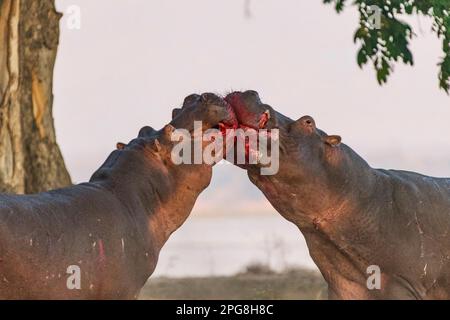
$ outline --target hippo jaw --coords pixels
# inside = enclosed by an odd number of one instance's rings
[[[239,161],[237,155],[227,155],[225,159],[243,168],[248,168],[248,166],[263,168],[272,167],[272,155],[276,149],[278,153],[278,125],[275,111],[268,105],[262,103],[256,91],[246,91],[244,92],[233,92],[227,95],[224,99],[231,107],[238,123],[235,141],[235,150],[239,151],[239,145],[244,145],[245,151],[245,157],[244,161]],[[266,159],[270,158],[269,163],[260,160],[263,155]],[[266,142],[261,144],[262,139]]]
[[[153,167],[159,172],[165,172],[168,181],[174,182],[172,188],[185,188],[187,185],[194,192],[200,192],[206,188],[210,182],[212,174],[212,165],[203,162],[199,163],[192,162],[188,163],[175,163],[173,160],[173,151],[175,147],[179,142],[174,139],[174,133],[178,130],[184,130],[193,136],[196,129],[195,122],[201,122],[200,130],[202,134],[211,129],[219,129],[220,127],[233,128],[237,128],[237,121],[230,105],[225,102],[222,98],[212,93],[204,93],[200,95],[193,94],[185,98],[180,108],[175,108],[172,112],[172,121],[160,130],[156,130],[148,126],[142,128],[139,133],[138,138],[133,140],[128,144],[118,143],[117,148],[121,151],[126,151],[132,149],[143,149],[149,166]],[[203,140],[203,148],[208,143]]]
[[[205,130],[213,128],[223,130],[237,128],[238,124],[234,111],[230,105],[222,98],[212,93],[203,93],[202,95],[192,94],[185,98],[181,108],[175,108],[172,112],[172,119],[171,124],[178,128],[188,129],[192,133],[194,121],[202,121]]]
[[[270,130],[277,129],[279,136],[279,158],[280,168],[276,174],[263,177],[260,173],[261,164],[253,164],[237,165],[247,170],[255,184],[264,182],[264,186],[273,183],[278,184],[281,191],[286,183],[290,185],[295,183],[296,193],[302,193],[301,189],[309,188],[312,182],[317,182],[321,184],[326,184],[328,178],[333,172],[332,166],[336,166],[339,161],[340,147],[339,149],[340,137],[336,136],[330,136],[316,128],[314,120],[309,116],[304,116],[295,121],[276,111],[270,106],[262,102],[256,91],[246,91],[244,92],[234,92],[228,95],[225,99],[232,107],[241,128],[250,128],[254,130],[266,129]]]
[[[247,129],[255,129],[253,130],[265,129],[272,115],[271,113],[271,109],[268,105],[266,109],[261,109],[262,104],[258,94],[256,91],[247,91],[243,93],[241,92],[234,92],[229,94],[225,97],[225,101],[231,106],[238,122],[240,128]]]

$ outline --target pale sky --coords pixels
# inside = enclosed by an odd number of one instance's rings
[[[195,0],[185,1],[157,0],[57,0],[57,9],[64,13],[71,4],[81,7],[81,30],[69,30],[65,16],[61,22],[61,37],[55,72],[54,95],[54,113],[57,137],[73,180],[79,182],[88,180],[93,171],[99,167],[118,141],[126,142],[135,137],[142,126],[149,125],[158,128],[169,122],[172,108],[180,105],[187,94],[208,91],[224,93],[234,90],[258,90],[263,100],[281,112],[295,119],[307,114],[314,117],[318,126],[329,133],[342,135],[344,141],[375,167],[405,169],[438,176],[450,176],[450,97],[438,89],[437,78],[440,45],[427,19],[415,17],[409,19],[418,35],[412,45],[415,61],[415,67],[396,65],[394,73],[383,87],[378,86],[371,66],[361,70],[356,63],[357,45],[352,42],[357,25],[356,9],[350,8],[338,16],[332,6],[323,5],[321,0],[298,1],[254,0],[250,2],[251,17],[245,16],[245,0]],[[273,212],[269,204],[249,182],[244,172],[230,165],[216,166],[213,184],[201,197],[195,208],[196,213],[222,212],[224,206],[232,213]]]

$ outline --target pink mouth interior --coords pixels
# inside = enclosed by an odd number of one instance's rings
[[[229,104],[231,108],[234,112],[235,117],[239,123],[239,127],[244,129],[247,128],[251,128],[257,130],[264,128],[269,118],[268,114],[262,113],[264,114],[258,114],[249,110],[245,103],[241,97],[241,93],[233,93],[228,95],[224,100]]]
[[[255,130],[257,131],[264,128],[269,120],[269,115],[266,113],[258,114],[249,110],[244,102],[241,98],[241,93],[232,93],[227,96],[224,100],[232,121],[222,122],[219,125],[220,130],[225,139],[227,129],[237,129],[239,128],[245,131],[250,130]],[[257,152],[257,150],[250,150],[249,142],[246,138],[245,145],[246,161],[248,161],[250,152]]]

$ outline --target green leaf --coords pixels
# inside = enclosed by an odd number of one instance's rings
[[[361,67],[372,59],[376,72],[377,80],[380,85],[386,82],[392,70],[392,64],[400,61],[405,64],[414,65],[413,55],[409,47],[411,38],[415,35],[410,25],[398,19],[397,13],[409,15],[418,14],[429,17],[434,21],[433,31],[443,42],[442,50],[444,55],[439,65],[440,69],[438,76],[439,82],[439,87],[449,93],[450,89],[450,0],[423,0],[419,1],[399,0],[384,1],[380,0],[355,0],[352,4],[358,8],[360,24],[353,37],[354,42],[361,45],[356,58],[358,66]],[[380,8],[381,16],[381,29],[370,28],[374,12],[368,9],[375,5]],[[338,13],[345,9],[346,0],[322,0],[326,4],[334,4],[335,9]]]

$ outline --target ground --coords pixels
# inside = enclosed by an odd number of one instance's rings
[[[276,273],[266,268],[253,266],[248,268],[245,272],[226,277],[178,278],[167,278],[163,277],[151,278],[144,287],[141,292],[140,299],[144,300],[151,299],[186,299],[197,300],[220,299],[230,300],[237,299],[299,299],[326,299],[327,293],[327,287],[322,277],[318,272],[304,269],[294,269],[285,271],[281,273]]]

